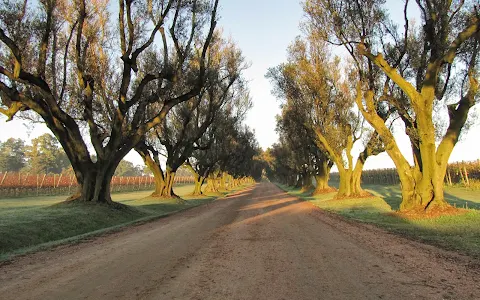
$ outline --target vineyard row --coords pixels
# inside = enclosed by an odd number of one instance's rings
[[[12,173],[6,172],[0,174],[0,198],[11,197],[36,196],[45,195],[67,195],[73,193],[78,186],[74,175],[55,174],[40,174]],[[113,176],[111,183],[111,192],[120,192],[144,190],[152,189],[154,185],[154,178],[150,176],[127,177]],[[177,176],[175,179],[175,184],[189,184],[195,182],[192,176]]]
[[[459,184],[467,187],[477,183],[480,179],[480,160],[477,161],[452,163],[448,165],[444,183],[448,186]],[[366,170],[362,172],[361,182],[365,184],[394,185],[401,183],[396,169],[391,168],[389,169]],[[338,173],[332,173],[331,178],[333,181],[338,180]]]

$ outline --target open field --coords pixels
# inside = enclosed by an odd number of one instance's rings
[[[65,200],[65,196],[53,196],[0,199],[0,260],[6,259],[13,254],[19,254],[54,244],[81,239],[93,234],[99,234],[107,230],[112,230],[129,224],[161,217],[174,212],[204,204],[224,194],[219,194],[200,197],[186,196],[193,191],[193,184],[174,187],[176,193],[186,200],[184,204],[180,204],[173,200],[152,199],[148,197],[152,191],[143,191],[124,193],[113,193],[112,197],[114,201],[127,205],[124,209],[118,209],[103,205],[76,203],[60,203]]]
[[[468,208],[464,214],[453,216],[445,216],[429,219],[404,219],[393,213],[399,208],[401,197],[399,186],[365,185],[365,189],[372,193],[375,197],[337,200],[333,199],[335,193],[331,193],[312,197],[309,193],[302,193],[296,189],[279,185],[283,189],[294,195],[310,202],[322,209],[337,213],[352,220],[373,224],[392,232],[398,233],[413,239],[419,240],[442,247],[446,249],[459,251],[475,257],[480,257],[480,192],[457,187],[447,188],[444,192],[448,202],[457,207]]]

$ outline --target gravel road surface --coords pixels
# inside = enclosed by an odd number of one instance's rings
[[[478,260],[399,237],[372,226],[359,224],[320,210],[307,202],[302,202],[269,183],[262,184],[222,199],[146,224],[130,227],[115,233],[99,237],[74,245],[67,245],[21,257],[0,266],[0,299],[242,299],[480,299],[480,276]]]

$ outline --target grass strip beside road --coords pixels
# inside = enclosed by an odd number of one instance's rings
[[[75,242],[94,235],[102,234],[108,231],[117,230],[125,226],[166,216],[170,214],[207,203],[228,193],[215,194],[198,197],[188,196],[193,190],[193,185],[174,186],[175,193],[181,196],[185,201],[181,204],[173,199],[148,198],[152,191],[143,191],[112,194],[112,200],[127,205],[122,209],[114,208],[104,205],[78,203],[58,204],[65,200],[65,196],[52,196],[0,199],[0,261],[8,259],[15,255],[27,253],[60,244]],[[231,193],[240,189],[241,187],[227,192]]]
[[[448,202],[459,207],[469,207],[466,213],[453,216],[443,216],[435,218],[417,219],[407,219],[393,213],[398,209],[401,198],[399,186],[365,185],[366,190],[372,193],[374,197],[345,199],[338,200],[334,199],[334,193],[313,196],[309,193],[302,193],[299,189],[278,185],[282,189],[292,195],[307,201],[324,210],[336,213],[349,219],[378,226],[388,231],[450,250],[457,251],[480,259],[480,209],[480,192],[476,191],[467,192],[461,188],[450,188],[446,190],[446,198]]]

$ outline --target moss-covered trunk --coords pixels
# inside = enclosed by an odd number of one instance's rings
[[[408,108],[414,111],[414,119],[408,113],[401,116],[407,128],[406,132],[412,143],[415,163],[412,168],[400,151],[396,142],[389,129],[373,108],[375,91],[369,90],[363,96],[362,81],[358,81],[356,102],[362,114],[380,136],[386,147],[387,152],[394,162],[401,182],[402,196],[401,211],[411,211],[426,212],[430,210],[440,210],[449,209],[450,205],[445,201],[443,189],[447,163],[453,149],[466,122],[470,108],[475,104],[475,100],[479,90],[479,83],[477,74],[475,70],[478,63],[477,56],[478,51],[474,51],[468,62],[468,76],[469,84],[466,92],[462,92],[461,96],[458,102],[447,107],[448,111],[449,126],[437,149],[435,137],[435,127],[433,121],[434,102],[438,96],[437,89],[444,66],[443,61],[444,57],[431,57],[426,65],[425,73],[422,82],[417,82],[417,88],[386,61],[382,55],[374,55],[365,47],[359,47],[361,54],[365,56],[382,70],[405,94],[411,104]],[[449,59],[453,61],[458,52],[456,48],[478,33],[474,24],[473,27],[467,27],[459,34],[453,48],[449,48]]]
[[[363,168],[363,164],[354,172],[352,152],[354,142],[353,133],[350,128],[346,137],[346,145],[340,152],[338,149],[334,149],[323,134],[320,128],[315,128],[317,138],[316,142],[319,147],[325,149],[337,167],[339,175],[339,186],[336,198],[358,197],[362,195],[362,191],[359,185],[360,181],[359,177]],[[344,153],[346,157],[345,160]]]
[[[417,167],[410,167],[409,176],[400,176],[402,196],[402,201],[400,207],[400,211],[415,211],[419,212],[438,209],[441,210],[451,207],[446,201],[444,197],[444,181],[446,170],[442,170],[434,161],[434,165],[433,172],[422,171]],[[425,162],[424,158],[421,162]]]
[[[163,171],[160,166],[158,159],[152,158],[146,149],[140,146],[135,148],[137,152],[142,158],[145,164],[149,169],[152,173],[154,177],[154,185],[155,183],[154,192],[150,195],[153,197],[162,197],[164,193],[166,186],[165,179]]]
[[[168,166],[167,166],[165,174],[165,187],[163,191],[162,196],[168,198],[173,197],[178,198],[178,196],[174,193],[173,188],[174,183],[175,179],[175,171],[171,168]]]
[[[336,196],[337,198],[341,198],[350,197],[352,194],[352,173],[351,169],[339,168],[339,187],[338,192]]]
[[[361,153],[360,154],[355,165],[355,167],[352,173],[352,191],[353,195],[360,196],[367,195],[368,193],[364,191],[361,185],[361,178],[363,170],[364,165],[366,160],[370,154],[370,153],[369,149],[367,144],[367,148]]]
[[[411,170],[409,176],[400,176],[402,199],[400,207],[400,211],[415,211],[419,212],[438,209],[442,210],[451,206],[446,201],[444,197],[444,182],[445,172],[441,172],[440,170],[432,174],[422,174],[419,172],[414,170],[414,168],[410,168]]]
[[[227,179],[228,173],[226,172],[222,172],[219,182],[219,190],[222,191],[226,191],[227,189],[226,181]]]
[[[214,193],[218,192],[218,190],[216,182],[217,180],[215,175],[213,174],[208,175],[207,184],[205,188],[205,192],[210,193]]]
[[[202,189],[202,188],[205,178],[197,174],[194,177],[194,184],[195,182],[194,190],[192,194],[194,196],[199,196],[203,194]]]
[[[159,165],[153,163],[151,164],[147,164],[147,165],[149,169],[152,173],[154,177],[154,185],[155,183],[154,191],[151,196],[154,197],[162,197],[166,187],[164,175]]]
[[[435,141],[435,129],[432,120],[432,108],[429,108],[429,101],[422,99],[417,99],[420,107],[417,108],[417,128],[419,135],[418,150],[415,157],[415,166],[411,167],[406,165],[402,167],[409,170],[408,176],[400,176],[402,191],[402,202],[400,206],[400,211],[416,211],[420,212],[430,210],[442,210],[450,206],[446,201],[444,197],[444,180],[448,158],[453,148],[439,147],[437,152]],[[423,106],[427,109],[419,108]]]
[[[319,167],[318,168],[317,174],[315,175],[316,187],[312,195],[316,195],[330,192],[334,190],[334,189],[329,186],[328,183],[330,174],[331,166],[327,161],[323,161]]]

